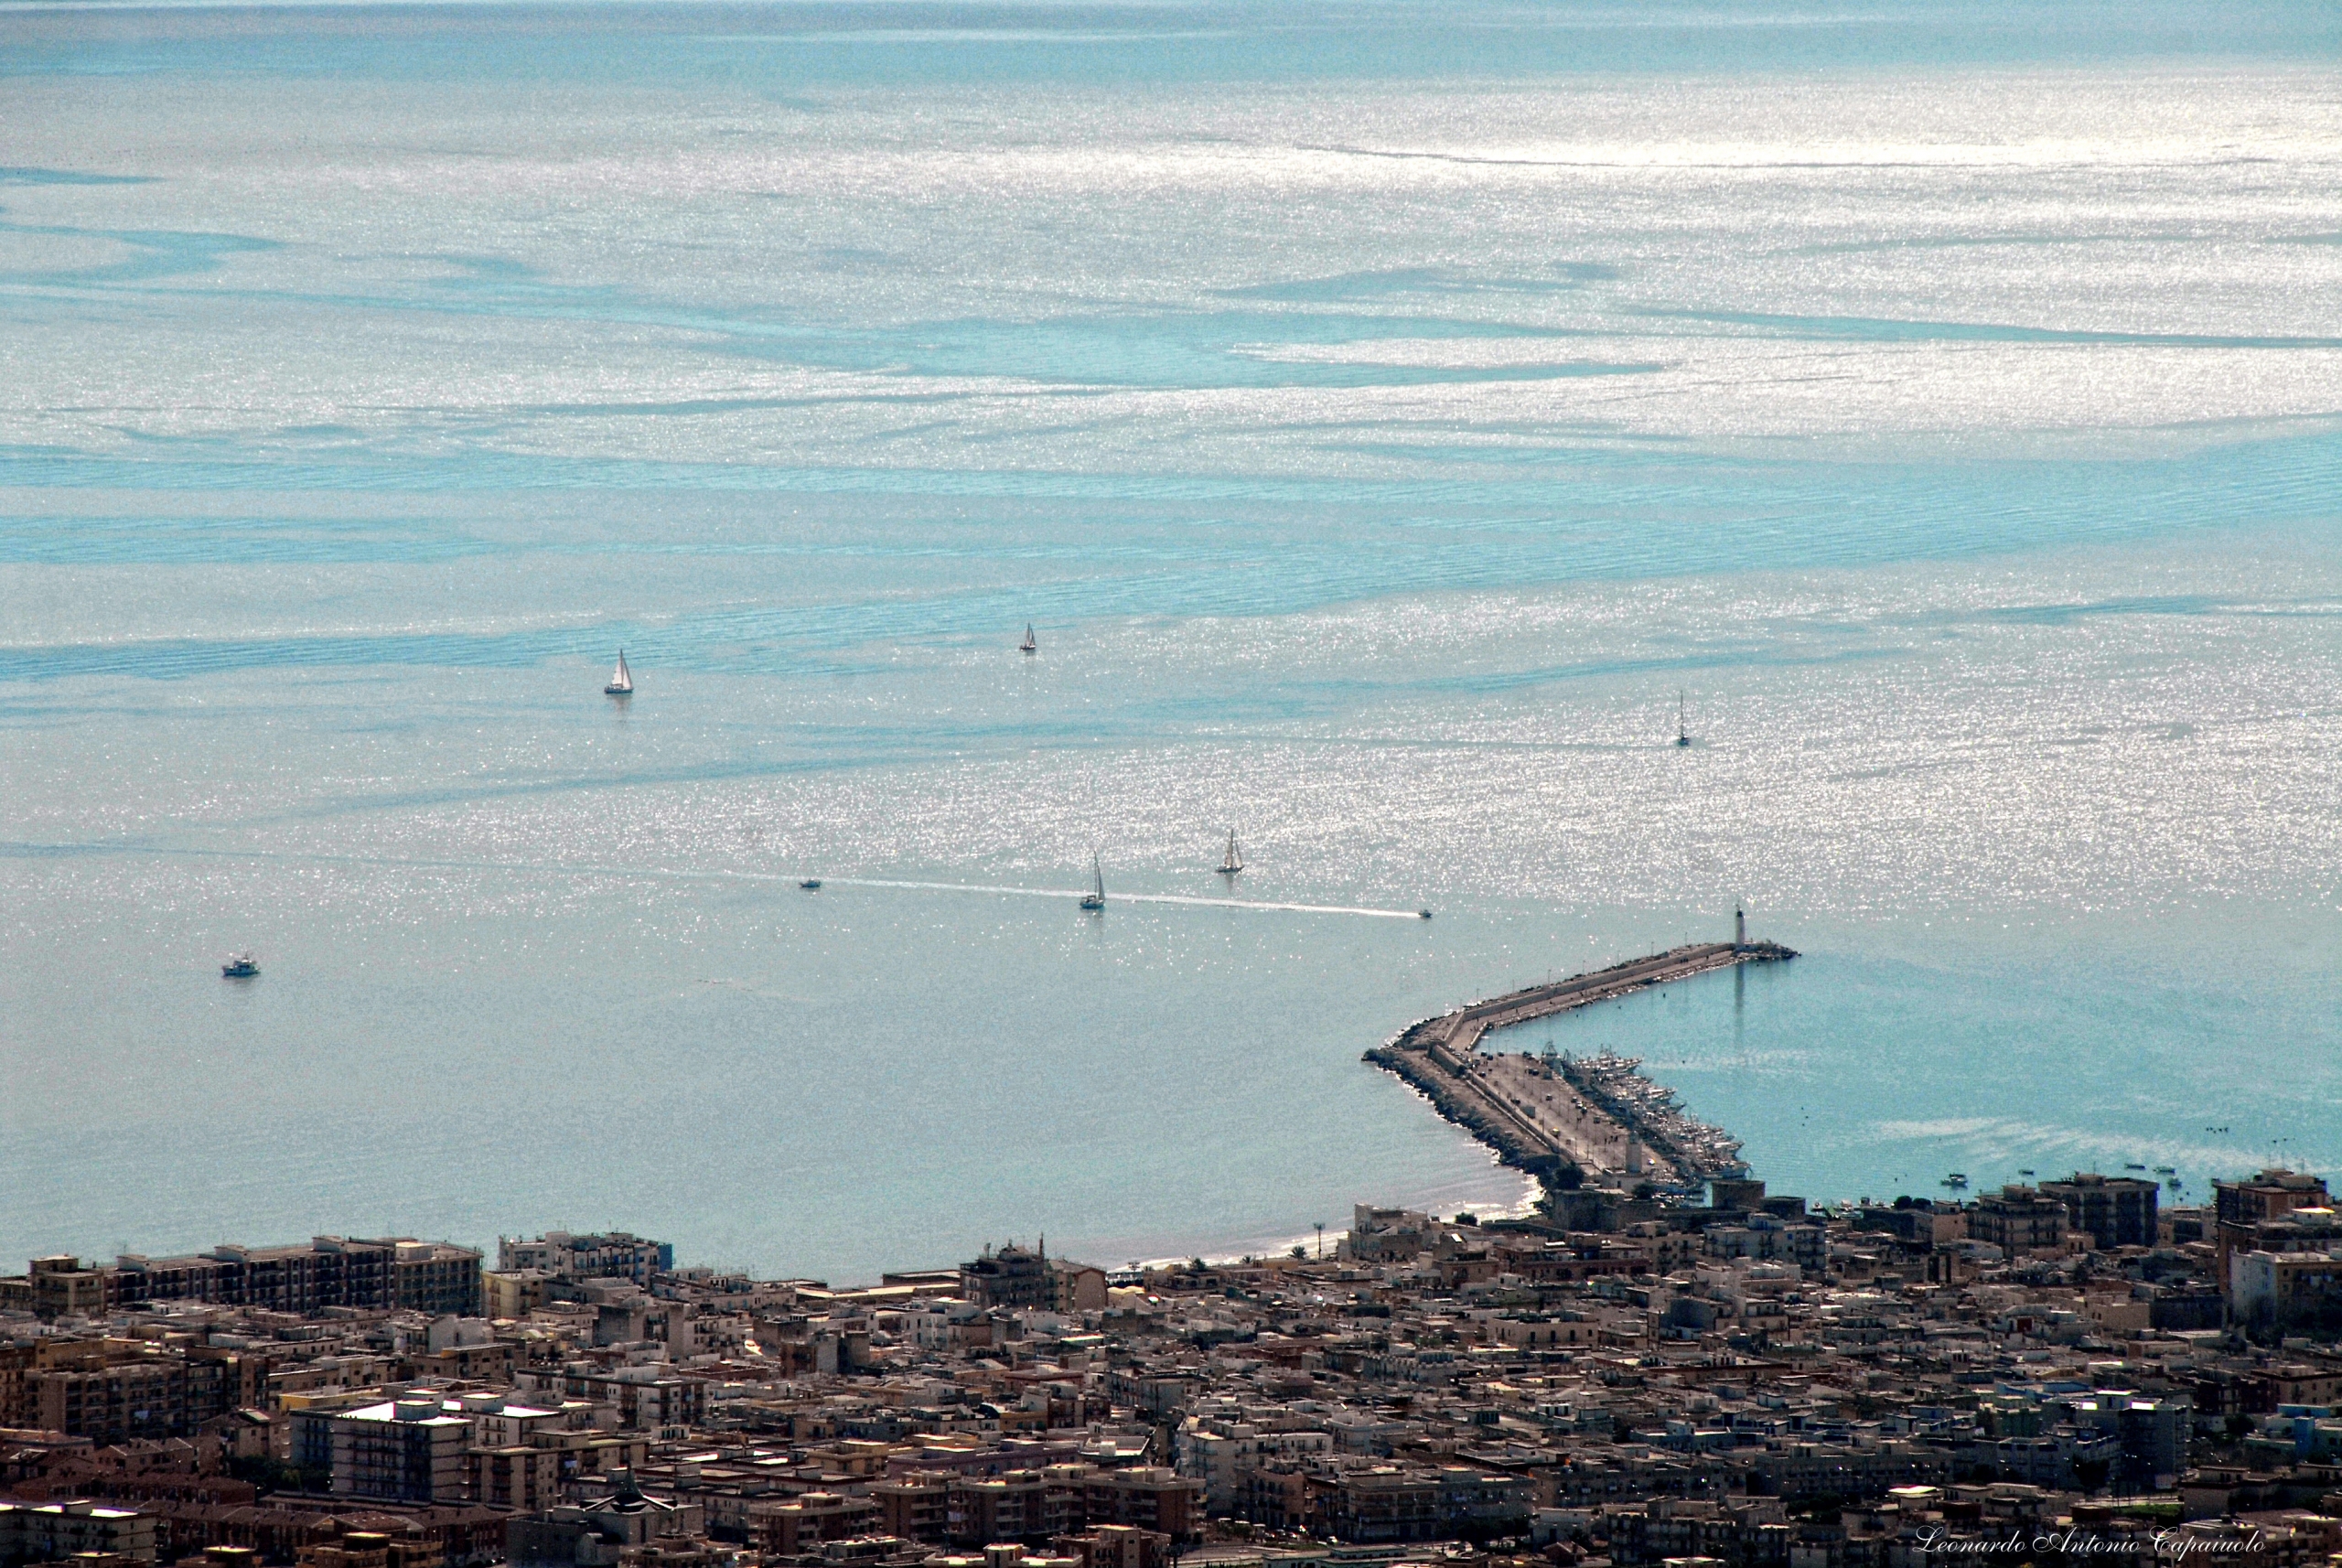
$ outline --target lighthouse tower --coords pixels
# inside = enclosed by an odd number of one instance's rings
[[[1747,944],[1745,910],[1736,906],[1735,914],[1734,946],[1737,949],[1746,948]]]

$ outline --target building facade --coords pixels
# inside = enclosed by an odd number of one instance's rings
[[[2006,1186],[1998,1193],[1980,1196],[1968,1219],[1969,1238],[1996,1246],[2011,1256],[2063,1246],[2068,1214],[2064,1204],[2027,1186]]]
[[[42,1319],[102,1315],[148,1302],[188,1301],[308,1316],[328,1307],[415,1311],[476,1316],[481,1311],[481,1254],[476,1250],[406,1238],[366,1240],[319,1235],[305,1244],[263,1249],[226,1243],[206,1253],[161,1258],[124,1253],[110,1265],[89,1263],[69,1255],[33,1260],[27,1279],[32,1309]]]
[[[2065,1205],[2069,1229],[2090,1234],[2098,1248],[2156,1245],[2159,1185],[2150,1180],[2078,1172],[2066,1180],[2041,1183],[2040,1193]]]
[[[467,1455],[473,1433],[471,1421],[448,1412],[438,1398],[399,1399],[340,1412],[327,1419],[330,1443],[330,1490],[337,1497],[424,1504],[444,1504],[468,1500],[471,1469]]]
[[[960,1270],[962,1298],[977,1306],[1015,1310],[1048,1310],[1055,1306],[1055,1288],[1045,1253],[1010,1244],[963,1264]]]
[[[12,1568],[20,1563],[51,1562],[88,1554],[115,1556],[149,1563],[156,1557],[156,1527],[155,1519],[132,1510],[76,1500],[63,1503],[23,1504],[0,1501],[0,1563]]]
[[[2330,1208],[2330,1198],[2323,1178],[2282,1168],[2267,1168],[2248,1179],[2231,1182],[2215,1180],[2214,1233],[2218,1250],[2218,1273],[2224,1282],[2229,1276],[2230,1256],[2237,1251],[2250,1246],[2253,1230],[2262,1222],[2284,1217],[2298,1209]]]
[[[2255,1251],[2232,1255],[2230,1308],[2234,1322],[2254,1331],[2329,1330],[2342,1326],[2342,1254],[2319,1251],[2276,1252]]]
[[[546,1232],[533,1240],[499,1238],[498,1269],[500,1273],[538,1272],[552,1279],[571,1283],[591,1279],[625,1279],[648,1288],[654,1274],[673,1272],[672,1245],[622,1231],[579,1234],[558,1230]]]
[[[167,1353],[144,1345],[124,1352],[114,1345],[77,1358],[70,1364],[36,1368],[24,1373],[17,1401],[29,1426],[88,1439],[100,1445],[149,1439],[191,1436],[208,1423],[249,1402],[243,1365],[237,1356],[202,1348]]]

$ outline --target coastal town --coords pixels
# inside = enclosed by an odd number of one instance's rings
[[[493,1252],[447,1240],[337,1236],[167,1256],[43,1257],[0,1283],[0,1567],[377,1568],[1914,1568],[1978,1552],[2011,1562],[2101,1555],[2342,1563],[2342,1219],[2321,1176],[2275,1167],[2214,1182],[2211,1206],[2168,1205],[2156,1180],[2090,1172],[1955,1198],[1907,1196],[1822,1205],[1767,1190],[1724,1130],[1697,1122],[1629,1058],[1500,1050],[1517,1024],[1793,951],[1749,938],[1737,913],[1731,942],[1692,945],[1456,1008],[1411,1026],[1366,1056],[1539,1185],[1531,1209],[1498,1217],[1359,1205],[1348,1230],[1262,1255],[1109,1268],[1009,1241],[853,1283],[714,1269],[630,1231],[500,1238]]]
[[[0,0],[0,1568],[2342,1568],[2342,0]]]
[[[2085,1172],[1956,1201],[1908,1197],[1815,1208],[1746,1176],[1714,1178],[1701,1196],[1584,1185],[1520,1219],[1359,1207],[1348,1232],[1277,1255],[1113,1271],[1013,1243],[854,1287],[693,1267],[664,1243],[621,1232],[504,1239],[493,1251],[414,1239],[340,1237],[101,1262],[54,1255],[0,1283],[0,1561],[77,1566],[427,1568],[504,1562],[532,1568],[1326,1568],[1426,1562],[1458,1568],[1903,1568],[1980,1541],[2014,1561],[2122,1552],[2169,1561],[2217,1551],[2288,1563],[2334,1561],[2342,1542],[2342,1219],[2319,1177],[2276,1168],[2217,1182],[2211,1207],[2163,1207],[2154,1182]]]

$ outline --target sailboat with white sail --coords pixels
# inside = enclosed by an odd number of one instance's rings
[[[1230,829],[1222,863],[1217,869],[1224,876],[1232,877],[1244,869],[1244,863],[1241,854],[1235,832]]]
[[[622,649],[618,652],[617,662],[609,682],[605,688],[606,694],[622,697],[630,696],[634,689],[630,671]]]
[[[1097,856],[1093,853],[1093,889],[1080,899],[1080,908],[1086,911],[1101,911],[1105,908],[1106,897],[1102,876],[1102,870]]]

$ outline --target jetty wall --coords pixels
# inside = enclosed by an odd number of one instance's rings
[[[1520,1058],[1483,1057],[1477,1045],[1489,1031],[1628,995],[1638,991],[1744,963],[1778,961],[1797,956],[1792,950],[1771,942],[1693,944],[1477,1002],[1414,1023],[1364,1057],[1422,1092],[1442,1114],[1493,1150],[1503,1164],[1532,1175],[1550,1187],[1569,1187],[1610,1173],[1688,1185],[1712,1174],[1716,1156],[1703,1156],[1581,1070],[1520,1069]]]
[[[1500,1163],[1531,1175],[1550,1186],[1574,1186],[1584,1174],[1583,1166],[1532,1127],[1525,1127],[1497,1098],[1481,1090],[1466,1078],[1436,1066],[1424,1053],[1387,1046],[1366,1052],[1364,1059],[1389,1070],[1422,1093],[1447,1121],[1462,1127],[1497,1153]]]

